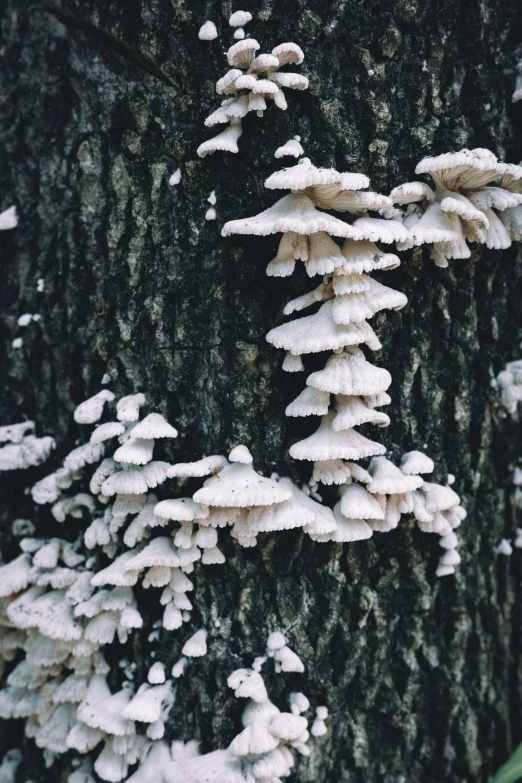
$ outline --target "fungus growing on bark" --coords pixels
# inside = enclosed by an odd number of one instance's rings
[[[200,27],[198,34],[198,39],[207,41],[216,39],[218,35],[216,27],[214,22],[208,20]]]
[[[437,266],[446,267],[449,259],[467,259],[471,254],[467,241],[484,244],[491,249],[504,249],[510,246],[513,240],[518,239],[522,223],[522,167],[500,162],[489,150],[479,148],[425,158],[416,167],[416,174],[430,174],[435,184],[435,190],[420,182],[407,183],[394,189],[390,196],[393,202],[400,205],[409,205],[407,212],[403,215],[403,221],[409,232],[409,238],[398,245],[400,250],[423,244],[431,245],[431,256]]]
[[[0,213],[0,230],[9,230],[17,227],[18,223],[18,219],[15,206],[12,206],[7,209],[1,212]]]
[[[237,142],[242,132],[241,119],[254,110],[258,116],[262,116],[267,107],[267,99],[284,111],[288,105],[282,88],[302,90],[308,88],[308,79],[300,74],[280,72],[280,68],[288,64],[300,64],[304,57],[300,48],[294,43],[283,44],[275,48],[271,54],[257,54],[260,44],[252,38],[244,38],[244,30],[239,26],[235,36],[242,38],[227,51],[227,59],[230,69],[216,84],[217,94],[228,96],[222,102],[220,107],[205,119],[205,126],[210,127],[223,123],[229,123],[228,127],[215,137],[201,144],[197,151],[199,156],[203,157],[217,150],[228,151],[234,153],[238,151]],[[249,12],[240,11],[232,15],[232,19],[245,19],[250,16]]]
[[[300,156],[304,155],[304,150],[300,142],[302,138],[297,135],[283,145],[277,148],[275,152],[274,157],[277,159],[287,156],[291,156],[295,158],[299,158]]]

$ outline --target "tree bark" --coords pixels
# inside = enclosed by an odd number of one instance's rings
[[[287,420],[283,410],[302,388],[302,378],[281,372],[282,353],[265,343],[265,332],[282,321],[283,303],[311,288],[304,272],[282,280],[264,275],[278,239],[221,238],[224,221],[257,213],[275,200],[262,183],[278,167],[273,151],[297,132],[314,164],[367,173],[375,190],[383,193],[414,176],[415,165],[424,155],[481,146],[514,163],[522,156],[521,109],[511,105],[522,24],[522,7],[512,0],[398,0],[393,4],[378,1],[262,0],[246,30],[267,50],[289,39],[303,47],[310,90],[289,96],[287,112],[272,108],[263,118],[247,117],[238,155],[217,153],[201,161],[195,148],[211,134],[202,121],[218,104],[214,84],[227,68],[223,53],[233,41],[227,18],[237,8],[227,1],[149,0],[105,3],[100,0],[2,0],[1,207],[17,203],[21,225],[1,235],[2,424],[35,418],[39,434],[54,435],[59,448],[46,468],[2,479],[3,555],[12,556],[17,548],[9,533],[12,517],[35,514],[22,488],[50,470],[84,434],[71,420],[74,407],[97,390],[106,371],[116,394],[144,391],[151,410],[160,410],[181,432],[169,456],[183,462],[246,443],[258,469],[305,480],[310,472],[287,456],[288,447],[317,423]],[[511,499],[511,475],[522,446],[519,424],[492,416],[490,380],[508,361],[518,357],[522,326],[522,274],[515,247],[502,253],[478,248],[469,259],[438,270],[422,250],[402,254],[402,267],[386,276],[386,283],[408,295],[408,307],[372,320],[384,346],[373,361],[393,373],[391,425],[380,438],[395,457],[418,447],[435,459],[437,481],[453,473],[468,516],[460,529],[462,563],[455,577],[434,578],[439,542],[405,519],[397,530],[351,545],[318,544],[296,531],[263,535],[257,548],[241,549],[225,534],[226,564],[197,572],[195,615],[212,636],[211,652],[179,689],[168,727],[168,739],[201,739],[203,751],[227,746],[240,727],[238,705],[225,683],[230,672],[263,652],[268,631],[281,627],[306,665],[305,677],[267,679],[273,700],[291,687],[330,709],[329,734],[314,743],[313,756],[300,762],[292,780],[378,783],[486,781],[522,737],[520,663],[520,553],[508,559],[495,554],[501,537],[512,537],[518,520]],[[160,657],[171,667],[191,630],[162,634]],[[45,770],[29,741],[23,774],[42,782],[56,778],[57,770]],[[136,634],[134,652],[142,676],[149,668],[147,635]],[[219,39],[200,42],[196,33],[206,18],[217,23]],[[217,222],[204,221],[210,191],[217,194]],[[25,311],[43,316],[21,332],[16,319]],[[177,187],[168,186],[169,175],[180,165],[183,177]],[[147,596],[151,622],[162,610]],[[19,351],[10,344],[20,334],[25,342]],[[47,512],[39,511],[43,531]]]

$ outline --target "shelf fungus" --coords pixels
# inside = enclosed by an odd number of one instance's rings
[[[217,150],[226,151],[234,153],[238,151],[237,143],[242,131],[241,121],[250,112],[254,111],[260,118],[271,103],[285,111],[287,107],[284,89],[303,90],[308,88],[308,78],[298,73],[279,71],[285,65],[300,65],[305,57],[300,47],[291,42],[281,44],[273,49],[271,53],[258,53],[261,44],[251,38],[244,38],[244,30],[240,25],[236,30],[235,36],[241,38],[228,51],[226,56],[230,70],[216,82],[216,92],[224,97],[220,107],[206,118],[205,125],[210,128],[224,124],[228,125],[221,133],[201,144],[197,151],[199,156],[203,157]],[[233,14],[230,19],[251,19],[250,13],[241,11]]]
[[[505,249],[522,238],[522,167],[501,162],[487,149],[477,148],[425,158],[416,166],[416,173],[428,175],[433,179],[435,189],[422,182],[405,183],[392,190],[390,197],[394,204],[406,206],[402,220],[409,233],[409,239],[398,244],[399,250],[427,244],[433,260],[438,267],[447,267],[449,259],[467,259],[472,255],[468,242],[483,244],[490,249]]]

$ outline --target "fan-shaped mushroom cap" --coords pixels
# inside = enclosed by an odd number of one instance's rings
[[[237,67],[242,69],[246,69],[253,63],[255,56],[255,52],[260,49],[260,44],[252,38],[239,41],[228,49],[227,57],[228,64],[232,67]]]
[[[202,519],[208,516],[208,508],[195,502],[190,498],[166,499],[158,503],[154,509],[154,513],[157,517],[184,522],[190,522],[196,519]]]
[[[402,223],[395,219],[387,220],[378,218],[362,217],[354,221],[353,226],[358,232],[361,238],[373,242],[380,241],[385,243],[402,242],[406,241],[409,235],[407,230]]]
[[[234,447],[229,454],[229,461],[233,463],[252,464],[253,460],[252,456],[250,452],[246,446],[242,445],[237,445],[239,446]]]
[[[280,67],[281,67],[287,64],[301,64],[304,59],[304,55],[301,49],[297,44],[290,42],[285,42],[272,49],[272,55],[276,56],[278,59]]]
[[[290,352],[287,352],[284,360],[282,364],[282,370],[286,372],[299,372],[304,371],[305,368],[300,355],[294,355]]]
[[[343,484],[351,481],[351,473],[348,465],[339,459],[319,461],[314,463],[313,479],[328,486],[334,484]]]
[[[27,588],[31,581],[32,561],[31,557],[27,554],[23,553],[10,562],[0,567],[0,597],[6,597],[17,593]]]
[[[326,232],[319,232],[311,235],[308,239],[308,252],[305,261],[306,270],[309,277],[319,274],[323,275],[328,274],[344,264],[345,260],[340,248],[331,238]]]
[[[122,712],[123,717],[131,720],[148,723],[153,723],[161,718],[162,703],[171,697],[171,682],[168,681],[160,685],[152,686],[147,684],[143,684]]]
[[[277,201],[274,205],[253,217],[226,222],[222,230],[222,236],[228,236],[232,234],[257,235],[264,236],[275,233],[284,232],[291,232],[306,235],[324,231],[334,236],[347,237],[358,237],[360,233],[350,225],[328,214],[319,212],[308,197],[300,193],[291,193]]]
[[[238,150],[237,142],[242,133],[242,129],[241,120],[233,116],[230,118],[230,125],[218,135],[204,142],[198,147],[197,151],[198,157],[203,157],[216,151],[225,151],[237,154]],[[231,112],[231,105],[227,109]]]
[[[489,222],[484,214],[474,201],[461,194],[448,191],[444,191],[441,195],[440,206],[442,211],[455,214],[467,221],[475,221],[483,229],[487,229]],[[486,207],[491,205],[487,204],[482,205]]]
[[[229,18],[229,25],[232,27],[242,27],[250,21],[252,20],[252,14],[249,12],[240,10],[233,13]]]
[[[117,404],[117,417],[119,421],[130,422],[136,422],[139,418],[139,409],[145,405],[146,399],[142,393],[136,393],[138,394],[129,395],[122,397]]]
[[[215,24],[211,21],[207,20],[200,28],[198,34],[198,38],[201,40],[212,40],[216,39],[218,34]]]
[[[369,285],[368,290],[358,293],[350,293],[336,296],[332,304],[332,315],[335,322],[340,325],[347,325],[360,322],[367,318],[371,318],[376,313],[384,309],[400,309],[406,305],[408,301],[407,297],[402,293],[379,283],[371,278],[367,278]]]
[[[116,436],[122,435],[125,431],[125,427],[123,423],[119,422],[106,422],[95,428],[90,437],[90,443],[93,445],[97,445]]]
[[[351,428],[366,423],[373,423],[379,426],[388,426],[390,422],[390,418],[385,414],[367,406],[359,396],[351,396],[339,395],[336,404],[336,414],[333,420],[332,425],[333,430],[337,431]]]
[[[348,519],[342,514],[340,501],[335,506],[333,512],[337,527],[335,531],[329,534],[322,535],[312,535],[313,539],[321,542],[332,541],[342,543],[369,539],[373,534],[371,527],[362,519]]]
[[[381,345],[372,327],[364,320],[346,326],[342,326],[335,323],[333,317],[333,308],[336,300],[326,302],[314,315],[300,318],[270,330],[266,337],[267,341],[278,348],[283,348],[290,351],[295,355],[320,352],[327,350],[334,350],[363,343],[367,343],[372,349],[378,349]]]
[[[206,476],[218,471],[229,463],[225,456],[217,455],[213,455],[194,462],[176,464],[170,467],[167,472],[167,477],[201,477]]]
[[[347,239],[342,246],[343,261],[337,270],[338,274],[351,274],[355,273],[360,274],[373,271],[379,269],[394,269],[400,265],[400,259],[396,255],[389,253],[385,253],[381,250],[372,242],[366,240],[362,241],[356,241]]]
[[[383,368],[376,367],[367,361],[360,349],[355,352],[352,348],[352,352],[333,355],[328,360],[324,369],[313,373],[307,378],[307,385],[336,394],[353,395],[371,395],[385,390],[391,385],[391,374]]]
[[[423,483],[422,490],[426,498],[426,508],[428,512],[433,513],[439,511],[445,511],[460,504],[460,498],[450,487],[424,481]]]
[[[372,478],[371,482],[367,487],[369,492],[373,494],[386,495],[398,495],[410,492],[421,487],[423,483],[423,479],[415,475],[406,475],[396,466],[389,460],[383,457],[374,457],[371,461],[369,467],[369,472]]]
[[[157,486],[165,480],[167,476],[167,470],[171,467],[169,463],[158,461],[153,461],[143,467],[120,471],[109,476],[102,484],[102,493],[109,497],[115,494],[143,494]]]
[[[133,435],[124,442],[116,451],[112,457],[116,462],[138,465],[145,465],[152,459],[154,443],[154,440],[148,439],[137,438]]]
[[[286,416],[303,416],[318,415],[322,416],[328,413],[330,397],[329,393],[318,390],[311,387],[306,387],[293,402],[288,405],[285,412]]]
[[[147,439],[176,438],[178,434],[177,430],[169,424],[161,414],[157,413],[150,413],[132,429],[132,438]]]
[[[207,633],[205,629],[200,629],[187,640],[182,649],[182,655],[189,657],[199,657],[204,656],[207,652]]]
[[[300,141],[300,137],[296,136],[281,146],[277,148],[274,155],[276,159],[286,156],[291,156],[298,158],[305,153]],[[284,74],[274,74],[269,78],[273,78],[276,76],[281,76]]]
[[[234,692],[236,698],[251,698],[254,702],[259,703],[265,702],[268,698],[268,696],[262,675],[250,669],[238,669],[231,674],[227,680],[227,684]]]
[[[194,494],[193,499],[203,505],[219,506],[225,508],[245,508],[249,506],[258,506],[269,505],[287,500],[291,493],[286,489],[271,479],[258,475],[250,464],[232,463],[221,470],[219,475],[206,480],[203,487]]]
[[[477,148],[472,150],[464,149],[455,153],[447,153],[434,157],[425,158],[416,166],[415,173],[419,174],[426,173],[431,175],[440,190],[447,190],[456,191],[460,189],[476,190],[497,179],[502,173],[502,166],[494,155],[487,149]]]
[[[371,286],[370,278],[366,275],[351,273],[353,274],[345,274],[343,269],[342,271],[338,271],[333,275],[332,286],[335,295],[342,295],[352,293],[361,293],[369,290]]]
[[[248,526],[256,533],[290,529],[311,524],[315,517],[314,511],[299,500],[297,493],[304,494],[295,488],[293,483],[289,478],[284,478],[279,481],[279,485],[287,488],[292,494],[288,500],[266,507],[256,507],[249,511],[247,522]]]
[[[274,173],[265,181],[265,187],[271,189],[287,189],[295,191],[299,191],[312,186],[337,185],[343,190],[358,190],[369,186],[369,180],[365,175],[356,173],[340,173],[332,169],[314,167],[309,158],[303,158],[297,164]],[[322,193],[318,187],[317,194]],[[326,189],[325,193],[330,192]]]
[[[309,81],[307,77],[303,75],[295,73],[276,72],[272,72],[268,74],[267,78],[281,88],[285,88],[302,90],[307,89],[309,85]],[[299,142],[295,140],[290,140],[284,147],[288,146],[294,152],[286,152],[283,154],[290,154],[297,158],[305,153]],[[282,157],[282,155],[276,155],[276,157]],[[298,151],[298,155],[294,153]]]
[[[302,257],[307,258],[308,253],[306,244],[307,238],[291,232],[285,232],[280,240],[276,256],[271,260],[267,266],[266,272],[267,276],[284,277],[291,275],[294,270],[296,259]]]
[[[82,424],[92,424],[98,421],[102,416],[105,403],[114,400],[115,396],[111,391],[104,389],[97,394],[80,404],[74,411],[73,417],[76,422]]]
[[[248,726],[238,735],[233,740],[228,749],[233,755],[240,756],[244,756],[252,754],[264,754],[275,748],[279,745],[279,740],[274,737],[263,723],[259,721]]]
[[[442,548],[447,549],[455,549],[458,545],[458,539],[455,533],[453,532],[446,534],[448,535],[442,536],[439,540],[439,544]]]
[[[292,445],[289,452],[293,458],[314,461],[319,461],[337,459],[353,459],[357,460],[366,457],[385,453],[386,449],[383,445],[371,441],[353,429],[349,429],[336,432],[332,429],[333,411],[323,418],[319,429],[312,435],[307,438]]]
[[[289,315],[295,312],[299,312],[317,303],[333,297],[332,296],[331,292],[323,282],[317,288],[298,297],[292,300],[286,304],[283,311],[285,315]]]
[[[340,506],[343,515],[350,519],[369,519],[376,520],[384,519],[385,514],[384,510],[378,500],[366,489],[359,484],[351,483],[340,488],[341,499]]]
[[[91,584],[95,587],[107,585],[122,586],[133,586],[137,581],[139,572],[126,570],[127,563],[137,554],[136,550],[130,550],[125,552],[114,560],[109,566],[95,574],[91,580]]]
[[[145,568],[155,566],[162,566],[172,568],[180,566],[180,560],[171,537],[161,536],[150,541],[143,550],[132,557],[125,563],[125,571],[139,571]]]
[[[435,200],[435,193],[427,184],[420,182],[405,183],[393,189],[390,194],[390,198],[393,204],[407,204],[415,202],[424,201],[430,202]]]
[[[36,628],[44,635],[50,638],[63,641],[71,641],[79,639],[82,635],[82,628],[74,619],[72,607],[67,601],[64,592],[60,590],[53,590],[46,593],[39,587],[31,587],[18,598],[8,604],[7,615],[10,621],[17,627],[22,629]]]
[[[17,227],[18,221],[16,210],[16,206],[12,206],[5,210],[0,213],[0,230],[8,230]]]
[[[402,472],[407,475],[415,475],[428,473],[432,473],[435,466],[433,461],[426,455],[419,451],[414,450],[406,453],[401,457],[400,466]]]

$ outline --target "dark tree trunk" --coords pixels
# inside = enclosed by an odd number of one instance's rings
[[[289,96],[289,109],[246,119],[239,154],[197,158],[196,146],[211,135],[202,121],[218,104],[214,84],[227,67],[223,53],[233,41],[227,18],[237,8],[227,1],[102,0],[2,0],[1,157],[0,206],[18,205],[20,226],[1,235],[2,293],[1,424],[35,417],[39,434],[57,439],[56,465],[81,434],[70,418],[75,405],[97,390],[106,371],[117,394],[139,391],[181,431],[170,456],[185,461],[245,443],[251,448],[257,468],[307,479],[308,473],[286,456],[289,445],[314,426],[287,420],[283,410],[302,388],[302,379],[281,372],[282,353],[265,343],[265,332],[281,321],[283,303],[311,287],[303,273],[282,281],[264,276],[277,239],[220,238],[223,221],[253,214],[275,201],[262,182],[278,165],[273,151],[297,132],[314,163],[369,174],[374,189],[383,193],[414,176],[415,165],[424,155],[482,146],[513,163],[521,158],[521,113],[511,105],[522,27],[522,9],[515,0],[380,0],[262,0],[247,31],[267,50],[288,39],[303,47],[310,90]],[[238,707],[225,682],[230,671],[262,653],[268,631],[281,626],[306,664],[306,675],[291,683],[330,709],[329,732],[296,771],[294,781],[388,783],[485,781],[522,737],[520,662],[520,553],[506,559],[495,554],[499,539],[512,536],[517,523],[510,499],[511,474],[522,446],[520,427],[508,419],[497,425],[492,415],[490,379],[518,354],[522,335],[521,270],[514,247],[504,253],[481,250],[441,271],[420,251],[402,254],[403,265],[385,281],[410,297],[405,310],[373,319],[385,347],[375,360],[393,373],[391,425],[382,438],[394,455],[421,447],[435,460],[438,481],[451,472],[469,516],[460,529],[462,562],[455,577],[434,578],[439,542],[404,519],[398,530],[352,545],[317,544],[298,532],[266,534],[255,549],[242,549],[224,535],[227,564],[198,574],[195,614],[214,637],[211,652],[178,691],[168,738],[201,739],[203,751],[226,746],[239,728]],[[4,557],[17,549],[9,537],[11,518],[34,513],[22,491],[29,474],[4,477]],[[172,666],[189,632],[164,633],[160,655]],[[19,314],[40,312],[43,320],[23,330],[23,349],[12,349]],[[39,783],[54,778],[30,751],[24,770]],[[197,31],[206,18],[216,21],[220,37],[212,42],[198,41]],[[135,655],[143,674],[147,672],[147,635],[136,637]],[[217,194],[217,223],[204,220],[211,190]],[[168,177],[181,165],[182,183],[169,188]],[[37,278],[45,278],[45,292],[37,294]],[[161,616],[149,597],[151,619]],[[271,694],[284,687],[276,678]]]

